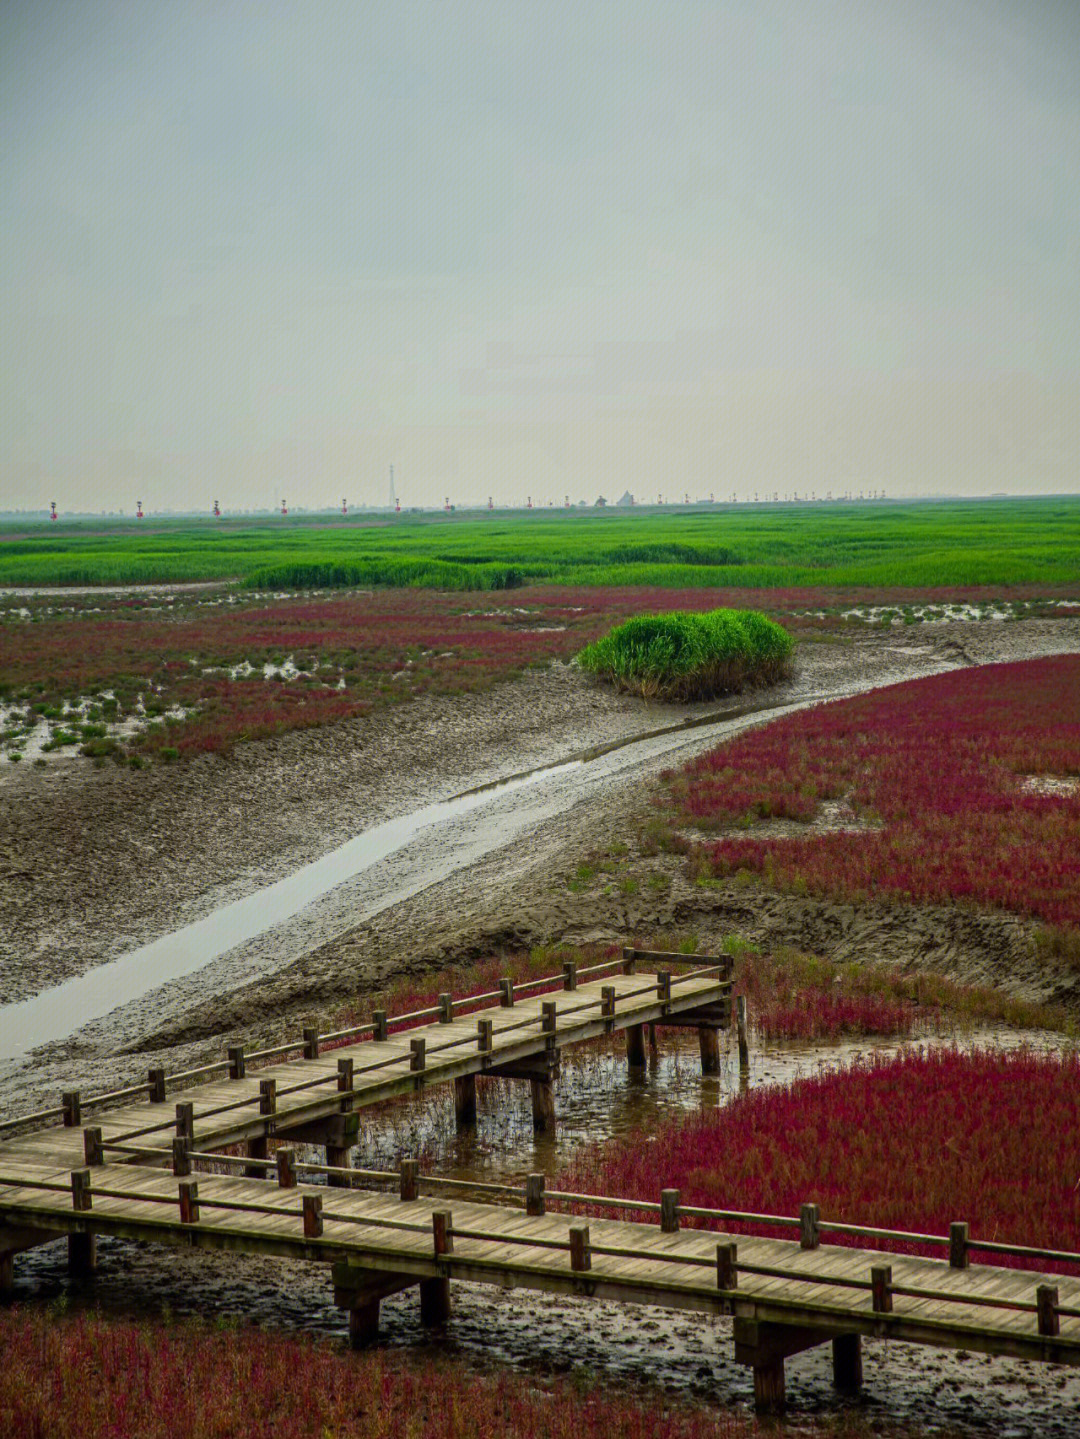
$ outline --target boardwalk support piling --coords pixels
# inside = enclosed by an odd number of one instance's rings
[[[748,1076],[749,1068],[749,1057],[747,1035],[747,1010],[745,996],[739,995],[736,999],[736,1013],[740,1076]]]
[[[266,1136],[255,1136],[246,1141],[245,1145],[247,1157],[256,1160],[265,1161],[268,1156],[268,1145]],[[260,1163],[259,1165],[244,1166],[243,1175],[247,1178],[264,1178],[266,1172]]]
[[[644,1028],[642,1024],[628,1025],[625,1032],[626,1038],[627,1064],[630,1069],[646,1069],[646,1060],[644,1036]]]
[[[458,1077],[454,1080],[456,1125],[459,1130],[476,1123],[477,1109],[476,1084],[476,1075],[471,1074]]]
[[[556,1114],[553,1081],[549,1074],[549,1078],[534,1078],[530,1079],[533,1124],[534,1132],[541,1133],[554,1133],[556,1126]]]
[[[832,1342],[833,1376],[834,1387],[840,1392],[851,1395],[857,1395],[862,1390],[862,1369],[861,1340],[858,1333],[837,1335]]]
[[[76,1278],[84,1279],[92,1277],[96,1271],[97,1261],[96,1236],[88,1233],[70,1233],[68,1237],[68,1270],[70,1275]]]
[[[718,1031],[712,1027],[701,1027],[698,1031],[702,1074],[716,1074],[720,1072],[720,1052]]]

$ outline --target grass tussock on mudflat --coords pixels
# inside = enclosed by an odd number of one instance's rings
[[[631,618],[582,650],[578,658],[584,668],[613,683],[618,689],[641,694],[644,698],[681,702],[700,700],[741,690],[744,686],[775,683],[787,676],[794,640],[778,623],[753,610],[718,609],[702,613],[676,612]]]

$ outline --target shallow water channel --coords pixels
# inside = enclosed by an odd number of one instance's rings
[[[272,972],[275,964],[254,940],[292,924],[299,925],[304,947],[310,947],[313,927],[333,928],[323,909],[340,904],[344,912],[339,928],[360,924],[515,840],[533,826],[572,807],[605,785],[653,762],[669,762],[756,723],[800,709],[830,694],[808,696],[794,703],[741,705],[639,734],[430,803],[365,830],[327,854],[288,875],[85,974],[22,1001],[0,1006],[0,1060],[10,1061],[45,1043],[64,1039],[87,1024],[153,995],[152,1013],[159,1022],[163,1015],[156,993],[164,985],[206,973],[227,955],[230,959],[214,982],[226,988]],[[286,945],[279,966],[293,956]],[[182,1004],[189,997],[181,989],[176,995]]]
[[[681,1112],[723,1107],[741,1087],[737,1056],[728,1050],[719,1076],[701,1076],[695,1035],[660,1031],[658,1052],[643,1075],[628,1074],[621,1040],[597,1042],[565,1057],[557,1087],[558,1132],[552,1137],[533,1136],[528,1084],[503,1081],[480,1082],[476,1130],[459,1136],[455,1131],[452,1088],[443,1084],[422,1098],[394,1102],[365,1113],[362,1140],[350,1158],[358,1168],[396,1168],[402,1156],[420,1154],[424,1169],[458,1179],[515,1182],[534,1169],[554,1173],[588,1143],[636,1133],[648,1144],[660,1121]],[[441,1333],[421,1330],[415,1296],[407,1292],[383,1302],[382,1341],[392,1346],[461,1356],[473,1367],[512,1367],[539,1374],[583,1371],[601,1385],[650,1386],[724,1407],[748,1408],[753,1400],[750,1372],[734,1363],[730,1322],[675,1312],[469,1285],[454,1286],[454,1315]],[[864,1344],[865,1393],[860,1401],[842,1400],[832,1391],[830,1347],[820,1345],[788,1363],[789,1423],[857,1404],[874,1416],[930,1432],[1027,1436],[1075,1434],[1080,1420],[1080,1378],[1073,1371],[897,1344]],[[104,1309],[122,1313],[180,1313],[221,1320],[254,1321],[268,1328],[344,1338],[345,1327],[323,1268],[282,1261],[101,1241],[99,1277],[85,1296]],[[886,1039],[829,1044],[775,1043],[751,1047],[750,1085],[786,1083],[820,1068],[849,1064],[861,1054],[896,1051],[911,1041]],[[29,1252],[16,1267],[17,1290],[26,1299],[69,1294],[63,1244]],[[1060,1048],[1063,1042],[1054,1035],[985,1030],[926,1042]]]

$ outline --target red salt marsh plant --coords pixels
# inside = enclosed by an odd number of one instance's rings
[[[912,1048],[893,1058],[869,1057],[848,1068],[744,1093],[722,1108],[668,1123],[647,1140],[633,1134],[586,1152],[559,1184],[574,1191],[656,1200],[662,1187],[678,1187],[684,1204],[795,1216],[803,1202],[818,1203],[823,1220],[945,1235],[952,1220],[968,1220],[973,1241],[986,1240],[1080,1252],[1080,1055],[1048,1056],[1029,1052],[934,1050]],[[941,1258],[941,1249],[831,1236],[859,1247],[903,1248]],[[755,1226],[733,1226],[743,1231],[783,1237],[783,1231]],[[994,1255],[993,1263],[1032,1268],[1022,1259]]]
[[[669,780],[670,806],[681,823],[702,830],[694,864],[698,875],[727,876],[743,871],[781,888],[860,901],[883,896],[919,902],[965,901],[994,906],[1065,928],[1080,927],[1080,793],[1035,793],[1022,784],[1022,776],[1080,774],[1080,657],[1069,656],[967,670],[901,684],[790,716],[741,736],[693,761]],[[754,825],[768,817],[810,821],[820,801],[845,796],[856,814],[876,827],[865,832],[755,838]],[[708,841],[709,829],[745,825],[746,834]]]
[[[189,1323],[151,1324],[81,1315],[50,1319],[18,1308],[0,1312],[0,1430],[4,1435],[63,1439],[240,1439],[267,1434],[288,1439],[489,1439],[493,1434],[515,1439],[734,1439],[757,1432],[757,1425],[743,1417],[691,1409],[656,1395],[635,1396],[519,1374],[477,1375],[456,1362],[419,1362],[391,1353],[348,1354],[338,1347],[264,1333],[252,1328],[215,1330]]]

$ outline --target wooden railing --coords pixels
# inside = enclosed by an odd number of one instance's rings
[[[588,1223],[570,1224],[565,1239],[520,1230],[491,1232],[454,1224],[451,1209],[434,1210],[430,1223],[336,1210],[322,1195],[305,1193],[295,1211],[282,1205],[201,1195],[191,1165],[205,1163],[276,1170],[279,1190],[296,1189],[299,1175],[307,1172],[354,1185],[397,1186],[402,1201],[417,1201],[422,1190],[465,1194],[519,1203],[530,1216],[544,1216],[549,1204],[628,1210],[657,1217],[661,1233],[678,1234],[681,1219],[767,1224],[799,1229],[802,1249],[818,1249],[822,1232],[871,1237],[901,1243],[933,1244],[948,1248],[951,1268],[966,1269],[970,1250],[1080,1265],[1080,1254],[968,1239],[966,1224],[953,1226],[948,1237],[820,1221],[816,1205],[804,1205],[798,1218],[682,1205],[678,1189],[664,1189],[658,1202],[546,1189],[544,1175],[530,1174],[523,1185],[494,1184],[421,1175],[417,1160],[404,1160],[399,1171],[359,1170],[301,1162],[292,1149],[280,1149],[271,1161],[194,1151],[181,1145],[171,1151],[178,1180],[176,1194],[155,1194],[98,1182],[91,1166],[70,1172],[70,1183],[0,1174],[0,1187],[70,1194],[74,1213],[92,1212],[94,1197],[176,1207],[180,1225],[198,1226],[203,1209],[279,1217],[295,1215],[306,1241],[321,1238],[326,1221],[393,1232],[433,1233],[432,1257],[451,1271],[456,1263],[475,1263],[478,1256],[454,1256],[453,1238],[485,1244],[568,1253],[572,1272],[589,1272],[593,1255],[715,1270],[717,1292],[733,1300],[739,1296],[739,1275],[775,1278],[796,1285],[823,1285],[871,1296],[871,1312],[887,1318],[893,1311],[893,1298],[899,1296],[973,1307],[1035,1314],[1039,1336],[1057,1336],[1061,1318],[1080,1318],[1080,1308],[1060,1304],[1058,1287],[1040,1283],[1031,1301],[894,1283],[890,1263],[872,1264],[863,1277],[739,1260],[737,1243],[729,1237],[717,1242],[714,1254],[592,1242]]]

